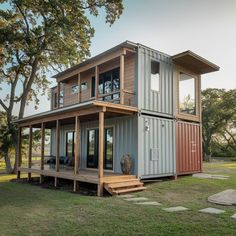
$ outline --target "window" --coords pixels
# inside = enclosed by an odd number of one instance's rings
[[[159,92],[160,86],[159,87],[160,81],[160,73],[159,75],[160,70],[160,66],[159,62],[155,61],[151,61],[151,90],[158,92]]]
[[[68,131],[66,134],[66,156],[69,157],[73,157],[74,155],[75,139],[75,132],[73,131]]]
[[[191,76],[181,72],[180,74],[179,83],[179,111],[182,113],[184,113],[192,115],[196,115],[196,108],[195,89],[195,78]]]
[[[95,78],[94,75],[91,79],[91,97],[95,97]]]
[[[90,129],[92,130],[88,130],[87,149],[87,167],[90,168],[98,168],[98,153],[99,145],[98,147],[99,141],[99,130],[97,129]],[[105,128],[104,143],[105,143],[104,150],[104,169],[113,170],[113,145],[114,141],[113,134],[113,129],[114,128],[110,127],[109,128]]]
[[[110,71],[100,74],[99,79],[98,93],[101,94],[108,94],[114,92],[119,91],[120,87],[120,81],[119,68],[117,68]],[[115,100],[119,100],[120,96],[118,92],[114,94],[103,97],[103,100],[106,101]]]
[[[57,108],[57,99],[58,101],[57,97],[57,93],[54,93],[54,108]]]
[[[78,93],[79,91],[79,86],[77,85],[73,85],[71,88],[71,93],[74,94]]]
[[[87,82],[83,82],[82,84],[81,82],[81,91],[87,90]]]

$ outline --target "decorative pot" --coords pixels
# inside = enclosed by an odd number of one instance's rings
[[[128,175],[131,173],[132,163],[132,158],[127,154],[125,155],[121,158],[121,163],[120,161],[121,167],[121,171],[122,169],[123,174]]]

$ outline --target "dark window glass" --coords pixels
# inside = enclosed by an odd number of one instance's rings
[[[57,97],[57,93],[54,93],[54,108],[58,107],[57,106],[57,99],[58,101]]]
[[[99,141],[99,130],[97,129],[90,129],[92,130],[88,130],[87,149],[87,167],[90,168],[98,168],[98,153],[99,145],[98,147]],[[112,170],[113,168],[113,142],[114,144],[113,135],[113,128],[107,128],[105,129],[104,142],[105,140],[104,145],[104,169],[107,169]]]
[[[119,68],[117,68],[110,71],[103,73],[99,75],[99,80],[98,93],[101,94],[108,94],[117,91],[119,91],[120,87],[120,83]],[[106,96],[103,97],[102,100],[107,101],[115,100],[119,100],[120,96],[118,92],[117,94],[114,94]]]
[[[71,157],[74,156],[75,139],[75,132],[73,131],[68,131],[66,134],[66,155],[67,157]]]
[[[91,80],[91,97],[95,97],[95,77],[92,77]]]

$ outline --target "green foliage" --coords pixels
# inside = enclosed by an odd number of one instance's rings
[[[202,92],[202,111],[203,133],[203,147],[205,155],[211,156],[212,152],[215,154],[219,152],[219,155],[225,154],[231,156],[236,154],[236,90],[231,90],[227,91],[224,89],[207,89]]]
[[[13,115],[17,102],[19,106],[18,118],[23,118],[26,105],[33,100],[35,104],[35,109],[37,109],[39,104],[39,97],[45,95],[47,91],[49,83],[46,77],[47,70],[59,71],[84,60],[90,55],[90,44],[95,30],[90,23],[89,16],[98,16],[100,8],[105,11],[106,22],[111,25],[122,14],[123,8],[122,0],[0,0],[0,90],[4,89],[9,91],[5,97],[0,97],[0,105],[6,113],[6,132],[13,131],[14,127],[12,123]],[[14,147],[17,147],[17,136],[16,132],[10,132]],[[6,158],[9,150],[5,148],[5,154]],[[4,4],[4,8],[1,8],[1,4]],[[6,148],[11,146],[6,144]]]

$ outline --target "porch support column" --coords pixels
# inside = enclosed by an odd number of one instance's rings
[[[20,173],[19,168],[21,165],[21,161],[22,163],[21,158],[21,148],[22,140],[21,142],[22,138],[22,129],[20,126],[18,129],[18,148],[17,152],[18,150],[17,155],[17,179],[20,179],[20,175],[21,171]]]
[[[76,137],[75,148],[74,171],[75,176],[74,183],[74,189],[73,189],[75,193],[78,189],[78,182],[76,180],[76,175],[77,175],[79,171],[80,161],[80,121],[78,116],[76,116],[75,119],[75,127]]]
[[[98,158],[99,156],[98,171],[98,182],[99,180],[97,195],[99,196],[103,196],[103,167],[104,149],[104,110],[99,112],[99,153]]]
[[[57,108],[60,108],[60,89],[61,91],[60,85],[61,85],[59,81],[57,87]]]
[[[30,124],[29,131],[29,143],[28,158],[28,168],[30,169],[32,166],[32,127]],[[29,171],[28,176],[28,182],[31,178],[31,174]]]
[[[123,54],[121,55],[120,56],[120,104],[124,104],[124,54]]]
[[[41,171],[44,170],[44,156],[45,140],[45,125],[43,122],[41,125],[41,160],[40,167]],[[41,173],[40,178],[40,183],[44,182],[43,181],[43,176]]]
[[[99,94],[98,93],[99,79],[99,67],[97,66],[95,66],[95,96],[96,100],[98,100]]]
[[[56,123],[56,162],[55,171],[58,172],[59,172],[59,168],[60,154],[60,120],[57,120]],[[58,183],[58,179],[56,176],[55,179],[54,186],[57,187]]]

